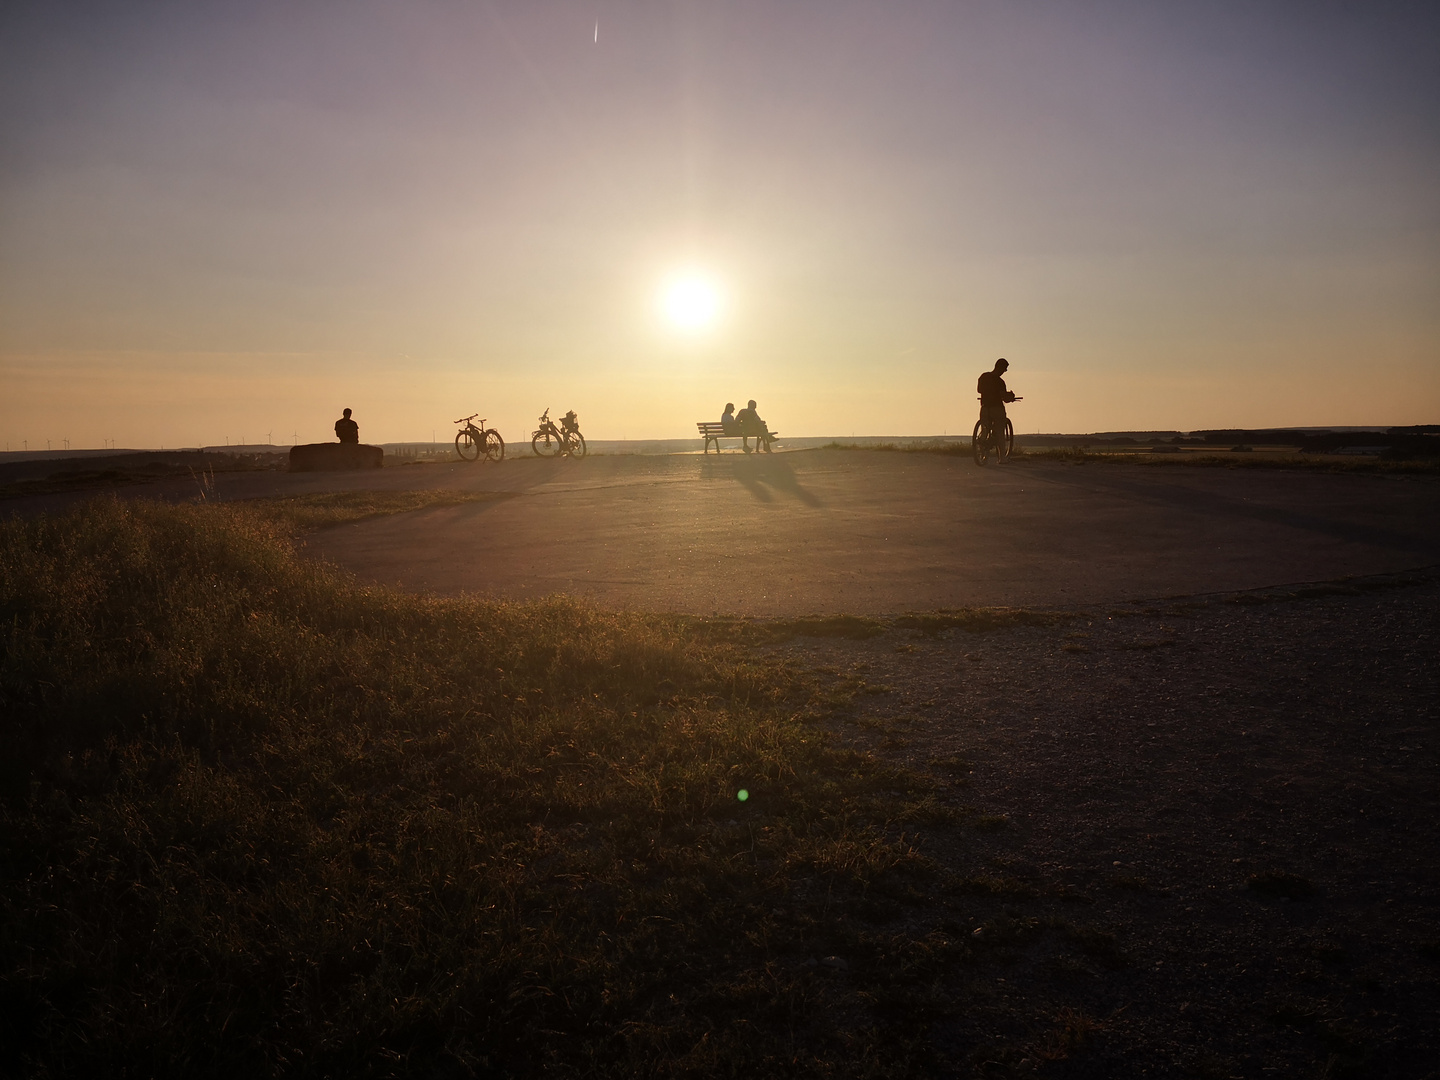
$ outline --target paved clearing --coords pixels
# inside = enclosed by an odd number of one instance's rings
[[[1022,460],[981,469],[966,457],[918,453],[818,449],[749,457],[743,455],[599,456],[580,461],[519,458],[500,464],[440,464],[351,473],[218,473],[206,497],[233,500],[335,491],[445,489],[512,496],[379,518],[311,534],[306,550],[352,569],[361,579],[419,590],[521,599],[568,592],[612,608],[775,616],[834,613],[875,614],[968,606],[1060,606],[1209,593],[1406,570],[1440,563],[1440,476]],[[201,489],[188,477],[116,487],[121,498],[194,499]],[[0,513],[58,511],[95,493],[75,491],[6,501]]]
[[[1435,479],[1257,469],[1025,462],[981,469],[965,458],[921,453],[818,450],[762,457],[740,456],[600,457],[578,462],[519,459],[497,467],[456,465],[391,469],[367,483],[347,476],[345,486],[416,486],[511,492],[513,498],[381,518],[313,535],[308,548],[372,580],[413,589],[519,598],[571,592],[608,607],[771,616],[823,613],[877,614],[972,605],[1055,606],[1216,592],[1399,570],[1440,563],[1440,488]],[[315,477],[278,477],[313,486]]]

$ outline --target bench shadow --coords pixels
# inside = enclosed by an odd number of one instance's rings
[[[774,501],[777,494],[787,495],[809,506],[817,508],[824,507],[824,502],[800,483],[792,467],[781,457],[755,454],[742,457],[716,455],[709,460],[702,459],[701,474],[703,479],[732,479],[741,484],[758,501],[768,503]]]

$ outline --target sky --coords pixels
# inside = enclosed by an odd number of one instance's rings
[[[968,433],[979,372],[1006,356],[1019,432],[1440,423],[1440,8],[1432,3],[1092,0],[505,2],[498,0],[38,3],[0,5],[0,438],[7,446],[142,447],[329,440],[342,407],[353,407],[363,442],[453,439],[452,420],[479,410],[510,441],[526,441],[541,409],[575,410],[589,439],[677,438],[751,397],[772,427],[794,436]],[[714,318],[671,319],[661,299],[680,274],[697,281]]]

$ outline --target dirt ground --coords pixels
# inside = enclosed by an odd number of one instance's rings
[[[784,649],[860,690],[834,723],[842,737],[940,777],[960,827],[918,827],[918,846],[971,883],[942,908],[912,899],[881,915],[910,925],[914,935],[961,934],[992,951],[977,968],[957,969],[943,993],[933,1033],[954,1075],[1440,1077],[1440,585],[1431,575],[1400,575],[1326,588],[1263,591],[1192,602],[1096,607],[1051,626],[1017,626],[985,632],[897,630],[863,641],[804,641]]]

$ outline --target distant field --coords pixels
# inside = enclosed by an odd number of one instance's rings
[[[1152,466],[1301,469],[1339,472],[1422,473],[1440,472],[1440,457],[1392,458],[1381,452],[1368,453],[1301,454],[1296,447],[1251,447],[1221,451],[1200,447],[1164,448],[1117,446],[1031,447],[1023,437],[1017,436],[1013,464],[1021,464],[1027,461],[1057,461],[1075,464],[1090,462]],[[838,442],[828,444],[827,448],[968,456],[972,452],[969,443],[933,441],[860,443]]]

